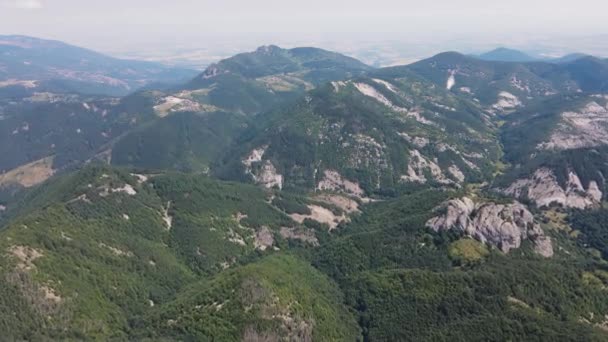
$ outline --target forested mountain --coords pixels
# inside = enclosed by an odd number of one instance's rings
[[[533,61],[538,59],[529,55],[524,52],[518,50],[501,47],[477,56],[480,59],[490,61],[515,62],[528,62]]]
[[[340,54],[312,48],[284,49],[268,46],[221,61],[187,83],[169,90],[145,90],[122,97],[55,92],[24,92],[0,98],[0,331],[7,340],[387,341],[499,341],[512,340],[605,341],[608,337],[608,239],[605,208],[608,103],[605,60],[586,56],[551,62],[490,61],[448,52],[411,65],[374,69]]]
[[[257,113],[265,110],[288,99],[294,99],[317,86],[333,80],[340,80],[359,75],[372,68],[357,60],[340,54],[316,48],[304,48],[284,49],[271,45],[261,47],[253,52],[240,54],[224,60],[210,66],[200,75],[186,85],[185,95],[194,97],[197,101],[226,110],[240,112],[247,114]]]
[[[35,92],[50,92],[73,93],[118,96],[124,96],[141,88],[153,84],[175,84],[183,82],[194,76],[196,72],[192,70],[170,68],[156,63],[115,59],[93,51],[70,45],[57,41],[46,40],[24,36],[0,36],[0,97],[24,93],[31,94]]]
[[[76,166],[95,157],[106,160],[115,165],[125,165],[151,169],[174,169],[187,171],[206,172],[212,163],[222,155],[250,123],[248,116],[261,109],[293,100],[309,89],[328,80],[341,79],[371,69],[362,63],[352,58],[315,48],[301,48],[286,50],[273,46],[269,46],[219,62],[183,88],[199,86],[207,89],[178,90],[174,93],[155,90],[137,92],[123,98],[65,93],[63,88],[24,87],[21,83],[16,91],[7,83],[6,94],[11,96],[0,100],[0,129],[5,156],[0,162],[0,171],[6,174],[0,180],[0,192],[11,192],[16,188],[38,184],[53,174],[70,166]],[[75,64],[78,68],[99,68],[104,75],[110,73],[110,69],[131,75],[136,71],[130,64],[58,42],[37,40],[25,37],[7,37],[2,41],[7,50],[6,54],[15,60],[35,54],[42,60],[67,66]],[[51,78],[57,75],[30,69],[23,70]],[[228,80],[219,74],[239,78],[236,84]],[[75,63],[74,58],[86,59],[87,63]],[[53,72],[57,66],[44,66]],[[208,76],[221,69],[221,73],[212,77]]]
[[[589,56],[561,63],[541,62],[530,62],[524,63],[485,61],[452,52],[447,52],[405,67],[440,86],[480,104],[486,110],[493,113],[508,113],[557,94],[583,92],[606,92],[607,86],[604,75],[608,72],[608,64],[603,60]]]
[[[112,153],[113,164],[156,169],[175,169],[193,171],[207,171],[210,165],[224,155],[236,138],[241,135],[254,119],[255,114],[296,100],[310,90],[329,81],[340,80],[361,74],[371,68],[356,60],[336,53],[314,48],[297,48],[288,50],[273,46],[263,46],[253,52],[240,54],[214,64],[176,93],[161,95],[155,93],[155,111],[162,119],[133,131],[116,145]],[[156,138],[160,135],[167,137],[161,141]]]
[[[560,205],[579,208],[596,207],[600,206],[606,192],[606,183],[605,178],[607,161],[606,148],[608,144],[606,137],[608,122],[608,95],[595,95],[571,94],[559,96],[509,116],[503,128],[502,138],[505,149],[505,159],[514,166],[505,176],[498,179],[498,184],[504,187],[506,192],[517,197],[529,199],[540,206]]]
[[[35,186],[48,178],[55,173],[77,167],[90,160],[95,159],[110,161],[113,143],[136,127],[157,117],[152,109],[154,99],[146,94],[135,94],[122,98],[111,98],[70,94],[37,93],[23,99],[0,102],[1,117],[0,124],[0,193],[11,193],[16,189]]]
[[[235,151],[228,154],[217,173],[224,177],[240,179],[250,178],[268,187],[323,188],[350,188],[350,192],[358,195],[378,193],[430,184],[456,187],[465,181],[480,182],[491,176],[499,154],[499,147],[495,143],[492,128],[486,125],[486,117],[473,106],[444,90],[435,88],[425,80],[391,71],[378,72],[377,77],[360,78],[344,81],[336,81],[315,90],[299,101],[258,117],[258,125],[241,139]]]
[[[230,339],[249,335],[269,336],[289,334],[320,338],[352,340],[359,333],[354,318],[341,302],[338,289],[327,277],[304,262],[288,255],[264,256],[289,246],[289,238],[305,246],[316,239],[313,231],[292,220],[288,215],[267,202],[268,194],[253,186],[217,182],[206,178],[181,175],[155,176],[132,174],[103,167],[91,167],[69,176],[62,176],[31,194],[15,219],[0,232],[3,250],[0,283],[3,312],[16,312],[0,317],[0,323],[4,336],[13,339],[55,339],[161,337]],[[219,322],[226,321],[231,325],[195,324],[200,319]]]

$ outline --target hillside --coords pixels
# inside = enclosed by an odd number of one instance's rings
[[[122,99],[90,96],[42,93],[17,101],[12,101],[0,106],[2,113],[0,125],[0,189],[28,187],[38,184],[54,174],[70,168],[79,166],[92,159],[108,160],[112,143],[134,128],[157,117],[152,109],[153,99],[146,94],[135,94]]]
[[[291,239],[299,246],[309,246],[311,234],[299,236],[296,229],[307,230],[267,201],[268,194],[253,186],[219,182],[203,177],[179,175],[154,176],[133,174],[105,167],[88,167],[78,172],[56,178],[29,194],[22,205],[12,208],[13,220],[0,231],[0,247],[3,251],[0,261],[0,288],[2,292],[0,322],[4,336],[16,339],[79,339],[84,338],[117,339],[139,336],[203,336],[234,340],[249,334],[324,336],[348,340],[357,335],[356,323],[340,302],[340,294],[329,280],[304,262],[284,255],[270,258],[263,257],[289,247]],[[191,326],[186,334],[178,327],[192,319],[188,312],[197,312],[199,304],[207,308],[199,315],[212,319],[231,322],[231,326]],[[306,241],[296,242],[307,235]]]
[[[506,62],[486,61],[466,56],[453,52],[447,52],[413,64],[407,67],[414,72],[428,79],[440,87],[445,87],[454,93],[478,103],[488,112],[499,114],[510,113],[531,104],[544,100],[553,95],[565,93],[588,92],[601,92],[606,90],[606,84],[603,80],[608,68],[604,61],[593,57],[587,57],[562,63],[538,62]]]
[[[561,205],[565,207],[587,208],[600,206],[606,192],[606,184],[604,176],[608,171],[606,167],[606,154],[608,141],[606,139],[606,121],[608,117],[608,97],[604,95],[563,95],[512,115],[503,127],[502,139],[507,161],[516,166],[503,177],[499,179],[497,185],[504,188],[506,192],[517,197],[529,199],[540,206]]]
[[[16,339],[214,339],[231,341],[256,339],[353,341],[360,337],[370,340],[400,339],[413,340],[459,339],[474,333],[477,339],[531,339],[550,336],[563,340],[575,335],[591,341],[606,338],[597,326],[604,324],[602,313],[607,311],[605,266],[582,247],[584,235],[574,238],[540,222],[526,207],[512,201],[463,192],[425,191],[360,207],[362,212],[327,233],[328,226],[305,220],[301,227],[294,212],[306,202],[313,209],[322,202],[279,191],[266,191],[251,185],[220,182],[206,177],[177,174],[155,175],[134,174],[106,167],[95,166],[55,178],[30,192],[21,205],[11,208],[12,221],[0,231],[0,284],[1,298],[0,326],[6,336]],[[594,221],[579,222],[573,222],[591,236]],[[476,207],[468,212],[468,202]]]
[[[156,63],[115,59],[96,52],[60,42],[23,36],[0,36],[0,95],[12,95],[24,92],[31,94],[35,92],[53,92],[90,94],[116,96],[124,96],[141,88],[153,84],[175,84],[186,81],[197,73],[192,70],[170,68]]]
[[[520,221],[501,209],[506,205],[489,199],[475,198],[476,210],[454,221],[449,230],[437,235],[431,230],[424,229],[425,223],[435,215],[450,215],[451,210],[433,209],[449,195],[439,192],[422,192],[390,201],[375,203],[350,225],[340,232],[340,237],[319,249],[314,258],[314,265],[332,276],[338,283],[346,295],[347,303],[357,310],[364,338],[371,341],[392,340],[425,341],[450,340],[530,340],[552,338],[569,341],[580,339],[598,341],[606,339],[606,333],[597,328],[604,323],[592,323],[593,312],[600,313],[598,322],[602,322],[608,298],[603,288],[606,281],[604,263],[579,250],[566,234],[555,230],[551,225],[543,225],[546,234],[550,234],[555,254],[549,258],[540,258],[533,250],[534,243],[524,240],[519,248],[504,254],[491,247],[495,242],[479,244],[479,239],[490,238],[494,233],[509,242],[507,225],[496,221],[484,228],[484,224],[498,218],[484,217],[483,212],[502,212],[500,220],[515,222]],[[470,220],[471,224],[466,231],[456,232],[461,223]],[[466,202],[470,201],[462,198],[457,201]]]
[[[132,130],[113,145],[111,153],[111,165],[128,166],[151,170],[176,170],[192,172],[208,172],[211,164],[224,155],[234,141],[249,126],[249,120],[242,115],[221,112],[207,113],[179,112],[164,118],[161,118]]]
[[[312,91],[297,103],[279,108],[259,117],[255,126],[238,141],[238,146],[224,158],[223,163],[215,172],[222,177],[245,180],[250,179],[267,187],[344,190],[358,196],[393,192],[425,185],[454,186],[466,181],[475,182],[480,181],[492,174],[493,163],[498,157],[498,146],[493,144],[493,129],[487,126],[486,117],[472,105],[441,89],[437,89],[415,76],[395,73],[378,72],[378,78],[359,78],[346,81],[336,81]]]
[[[267,46],[250,53],[244,53],[221,61],[211,66],[201,75],[186,85],[184,89],[176,92],[148,92],[154,101],[153,110],[159,118],[153,123],[136,128],[115,144],[112,150],[112,164],[149,169],[206,172],[223,156],[251,124],[253,115],[297,100],[309,90],[330,80],[338,80],[363,73],[371,68],[356,60],[336,53],[314,48],[281,49],[275,46]],[[157,136],[164,136],[162,141]]]
[[[294,257],[285,255],[275,255],[233,270],[229,270],[210,280],[194,284],[179,295],[177,299],[152,312],[150,316],[151,324],[158,331],[147,336],[155,338],[210,340],[216,339],[250,341],[254,340],[273,341],[309,341],[316,340],[351,341],[359,339],[359,329],[354,316],[342,302],[344,296],[335,285],[324,275],[305,262]]]
[[[372,68],[354,59],[337,53],[315,48],[305,48],[283,49],[273,45],[260,47],[256,51],[237,55],[219,62],[210,66],[200,75],[187,84],[183,93],[176,97],[192,96],[196,101],[228,111],[250,114],[259,113],[285,101],[295,99],[309,90],[328,81],[344,79],[359,75]]]

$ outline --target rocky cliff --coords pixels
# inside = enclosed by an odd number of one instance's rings
[[[426,222],[427,227],[437,232],[442,231],[454,230],[459,231],[482,242],[496,247],[505,253],[520,247],[523,240],[530,240],[534,244],[534,248],[537,253],[545,257],[551,257],[553,253],[551,239],[545,235],[533,216],[525,206],[517,202],[509,204],[499,204],[491,202],[475,202],[467,196],[445,202],[438,211],[442,213]]]

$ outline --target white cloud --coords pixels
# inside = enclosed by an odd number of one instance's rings
[[[5,2],[5,4],[9,7],[18,9],[29,10],[35,10],[42,9],[44,6],[42,2],[38,0],[13,0],[15,1]]]

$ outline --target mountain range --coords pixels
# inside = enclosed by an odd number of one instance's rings
[[[3,80],[0,84],[0,96],[7,94],[15,95],[49,91],[54,92],[90,94],[116,96],[124,96],[140,88],[153,85],[175,85],[186,81],[195,75],[196,71],[192,70],[171,68],[156,63],[116,59],[96,52],[57,41],[46,40],[24,36],[10,36],[0,35],[0,76]]]
[[[605,231],[608,152],[608,61],[593,56],[573,55],[559,60],[533,60],[515,50],[501,49],[476,57],[448,51],[403,67],[373,68],[345,55],[311,47],[286,49],[270,45],[217,62],[199,74],[148,63],[118,60],[57,42],[14,36],[0,38],[0,117],[0,331],[11,340],[155,340],[290,341],[584,340],[603,341],[608,337],[608,235]],[[87,87],[69,78],[76,72]],[[102,75],[122,82],[99,82]]]

